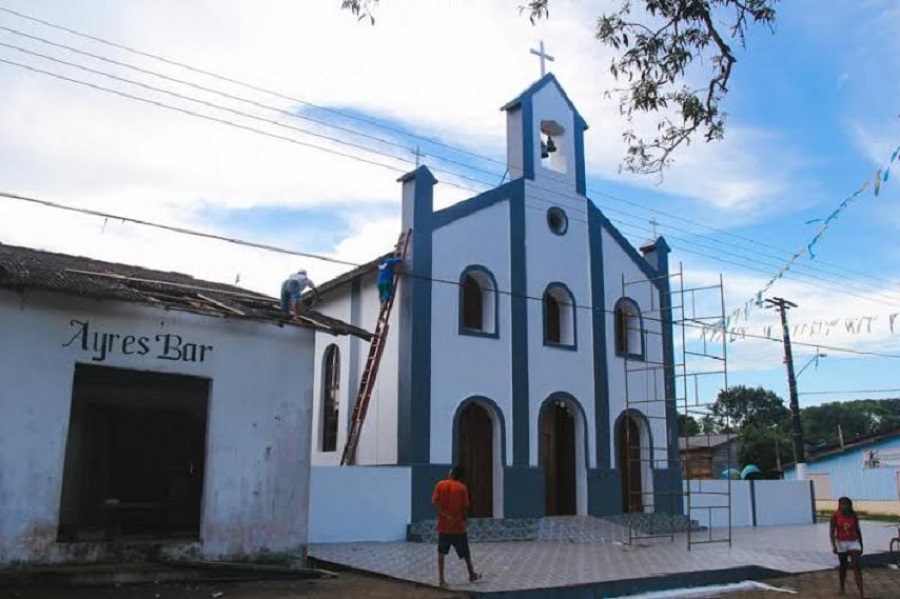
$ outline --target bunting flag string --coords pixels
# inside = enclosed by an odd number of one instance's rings
[[[816,338],[833,337],[841,334],[856,335],[900,335],[900,311],[886,314],[874,314],[822,319],[804,323],[793,323],[788,330],[793,338]],[[721,340],[723,336],[730,342],[750,336],[754,338],[781,339],[782,333],[780,325],[732,326],[730,322],[727,327],[704,325],[699,332],[699,340],[716,341]]]
[[[765,284],[762,288],[740,306],[722,318],[715,326],[724,332],[728,330],[742,319],[746,321],[749,317],[751,310],[762,306],[763,302],[763,297],[804,255],[808,255],[810,259],[816,259],[814,249],[824,236],[828,228],[837,220],[841,213],[862,197],[871,184],[875,198],[880,195],[883,184],[888,182],[892,166],[900,157],[900,144],[891,154],[887,164],[877,169],[872,179],[864,181],[857,190],[840,202],[836,208],[824,219],[812,219],[806,224],[821,223],[810,241],[793,255]]]

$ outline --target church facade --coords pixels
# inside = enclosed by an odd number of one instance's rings
[[[435,178],[425,166],[402,177],[402,229],[412,231],[384,355],[357,453],[357,467],[394,465],[410,469],[410,521],[431,518],[430,490],[454,462],[464,466],[471,496],[473,517],[513,518],[571,514],[603,516],[632,512],[682,512],[673,363],[667,247],[662,237],[635,249],[587,197],[584,149],[586,123],[553,75],[547,74],[506,106],[509,182],[444,209],[434,210]],[[338,466],[369,345],[357,338],[336,338],[319,334],[316,343],[312,448],[313,466]],[[379,308],[374,261],[321,286],[318,311],[358,326],[373,329]]]

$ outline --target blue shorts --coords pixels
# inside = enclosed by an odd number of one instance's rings
[[[438,552],[442,555],[447,555],[452,545],[460,559],[468,558],[470,554],[467,535],[466,533],[459,534],[443,533],[439,533],[438,538]]]

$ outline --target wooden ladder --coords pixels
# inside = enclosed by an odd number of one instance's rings
[[[375,383],[378,370],[383,353],[389,329],[389,320],[395,298],[399,279],[399,270],[395,267],[392,285],[392,292],[389,300],[381,304],[375,331],[370,344],[370,349],[360,381],[351,421],[351,425],[340,463],[342,465],[352,465],[356,463],[356,453],[362,429]],[[394,257],[404,261],[407,251],[411,230],[400,235],[395,249]]]

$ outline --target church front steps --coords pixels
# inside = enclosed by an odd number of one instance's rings
[[[695,521],[681,515],[655,514],[626,514],[601,518],[589,516],[559,516],[540,518],[474,518],[468,520],[469,542],[538,541],[580,543],[616,543],[625,542],[629,539],[628,526],[632,526],[639,536],[676,533],[690,530],[702,530]],[[438,536],[435,520],[426,520],[407,525],[407,540],[413,542],[436,543]]]
[[[540,519],[532,518],[503,519],[497,518],[470,518],[467,523],[469,542],[529,541],[538,539]],[[425,520],[410,524],[407,528],[407,540],[414,542],[436,543],[438,536],[435,520]]]

